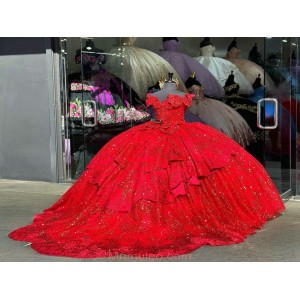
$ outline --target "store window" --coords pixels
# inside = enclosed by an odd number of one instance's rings
[[[196,95],[192,105],[186,112],[185,119],[189,122],[200,122],[211,126],[230,136],[263,164],[273,179],[278,189],[282,193],[291,189],[293,173],[297,171],[297,138],[299,129],[297,125],[299,85],[298,70],[298,38],[229,37],[211,38],[194,37],[174,38],[151,37],[129,38],[97,37],[75,38],[62,38],[62,81],[63,135],[65,170],[65,179],[77,179],[82,173],[91,159],[110,139],[134,126],[147,122],[155,116],[150,108],[146,107],[146,94],[160,90],[159,82],[175,80],[178,90]],[[257,107],[259,100],[266,98],[277,99],[276,116],[278,123],[275,129],[262,128],[257,125]],[[264,102],[260,109],[264,124],[272,124],[276,107],[269,103]]]

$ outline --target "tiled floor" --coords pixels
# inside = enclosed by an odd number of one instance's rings
[[[266,224],[263,229],[240,244],[214,247],[206,246],[186,255],[161,259],[145,258],[134,258],[126,256],[120,256],[112,258],[84,259],[79,259],[41,255],[32,250],[28,244],[11,240],[6,235],[14,229],[27,224],[31,222],[33,216],[56,201],[70,186],[70,184],[60,184],[40,182],[34,182],[7,180],[0,180],[0,181],[0,262],[50,262],[105,261],[133,262],[138,261],[167,261],[174,262],[178,261],[191,262],[300,262],[300,201],[295,199],[290,200],[285,203],[286,207],[286,212],[281,216]]]

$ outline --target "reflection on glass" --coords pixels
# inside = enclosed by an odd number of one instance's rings
[[[145,103],[125,80],[121,79],[116,72],[114,73],[106,69],[107,62],[113,54],[109,53],[110,49],[114,47],[115,40],[111,38],[91,38],[71,39],[69,52],[74,54],[68,56],[69,64],[71,67],[68,74],[69,110],[68,114],[71,137],[72,171],[72,178],[78,178],[82,173],[89,162],[96,154],[111,138],[133,126],[150,120],[150,115],[146,110]],[[122,59],[122,55],[118,55],[115,59],[115,68],[120,68]]]

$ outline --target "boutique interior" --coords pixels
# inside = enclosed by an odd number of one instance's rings
[[[187,109],[185,117],[186,122],[200,122],[213,127],[232,138],[256,158],[265,167],[283,198],[298,194],[300,190],[297,185],[299,153],[298,148],[298,104],[300,100],[298,50],[299,38],[265,37],[148,37],[129,38],[103,37],[61,37],[61,81],[64,158],[66,180],[77,180],[96,153],[111,139],[118,134],[132,127],[156,118],[151,108],[146,106],[147,94],[161,90],[165,82],[175,82],[177,90],[195,95],[192,105]]]

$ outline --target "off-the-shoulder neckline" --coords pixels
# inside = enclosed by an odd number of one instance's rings
[[[182,96],[181,96],[177,94],[170,94],[172,93],[167,94],[166,98],[162,101],[160,101],[160,99],[156,96],[150,93],[147,94],[147,99],[149,96],[155,98],[160,102],[158,103],[163,103],[169,99],[171,95],[172,97],[177,96],[175,97],[180,98],[182,99],[186,97],[186,95],[191,95],[188,93],[186,93]]]

